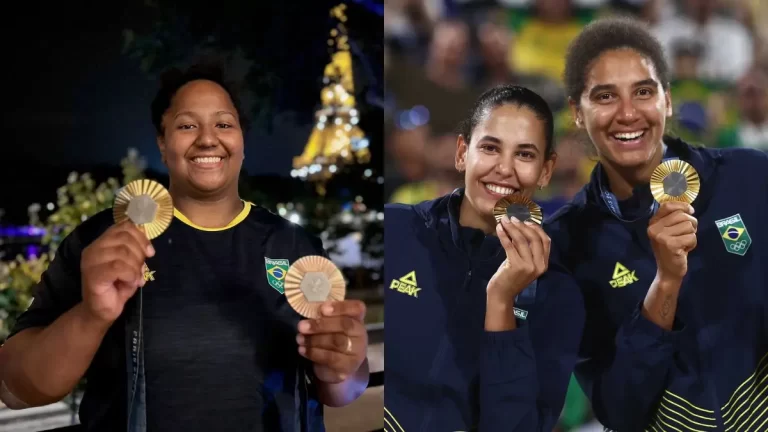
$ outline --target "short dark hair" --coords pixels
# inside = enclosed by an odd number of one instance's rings
[[[540,95],[525,87],[505,84],[493,87],[483,93],[478,99],[472,109],[470,116],[459,125],[459,132],[467,142],[471,141],[471,137],[475,128],[492,109],[505,105],[513,105],[530,109],[544,124],[546,143],[545,155],[548,159],[554,152],[554,123],[553,114],[548,104]]]
[[[163,115],[169,108],[174,97],[180,88],[190,82],[197,80],[208,80],[220,85],[228,94],[237,112],[241,127],[244,131],[248,125],[248,121],[242,107],[238,94],[240,88],[240,84],[228,79],[224,66],[219,60],[205,59],[184,70],[174,67],[162,72],[160,79],[160,87],[151,105],[151,112],[152,122],[158,136],[164,135],[162,120]]]
[[[664,89],[669,89],[670,77],[670,71],[661,44],[648,30],[646,26],[639,22],[628,18],[608,18],[598,20],[588,24],[576,38],[569,45],[566,56],[564,78],[567,95],[573,102],[578,104],[586,85],[586,79],[589,69],[597,58],[605,52],[620,49],[630,49],[647,58],[652,62]]]

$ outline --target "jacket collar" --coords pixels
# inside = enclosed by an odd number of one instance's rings
[[[700,192],[693,204],[697,212],[704,210],[709,203],[714,186],[712,182],[714,172],[721,158],[720,151],[692,146],[677,138],[665,136],[664,143],[667,147],[665,159],[678,158],[688,163],[697,171],[701,183]],[[616,201],[611,201],[611,195],[608,189],[607,182],[602,166],[598,163],[592,171],[590,181],[581,193],[574,198],[575,203],[580,202],[597,207],[603,211],[621,220],[625,218],[616,212]],[[637,207],[641,213],[646,208],[650,210],[653,200],[648,184],[636,186],[634,195],[629,200],[630,207]],[[644,216],[650,216],[649,210]]]
[[[496,258],[503,250],[497,237],[487,234],[479,247],[472,249],[469,245],[465,245],[463,231],[467,229],[459,224],[461,204],[464,198],[464,188],[457,188],[451,193],[435,200],[422,202],[414,207],[416,211],[424,221],[425,227],[436,232],[444,246],[454,250],[459,250],[469,258],[483,260]]]

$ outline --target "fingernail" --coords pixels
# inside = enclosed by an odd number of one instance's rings
[[[307,332],[310,330],[311,326],[309,322],[307,321],[303,321],[299,323],[298,328],[300,332]]]
[[[299,334],[296,338],[297,344],[302,345],[304,345],[305,339],[305,338],[303,335]]]
[[[533,224],[533,223],[527,220],[523,222],[525,223],[524,224],[528,226],[532,226]]]
[[[150,244],[147,248],[147,255],[150,256],[150,257],[155,255],[155,251],[154,247]]]
[[[330,315],[332,314],[334,309],[333,306],[329,305],[324,305],[321,309],[324,315]]]
[[[347,379],[347,375],[344,374],[340,374],[339,377],[340,380],[343,381]]]
[[[305,355],[306,353],[306,348],[302,346],[301,345],[298,349],[299,354],[301,355]]]
[[[510,223],[510,218],[506,215],[504,215],[502,219],[502,222],[505,223]]]
[[[520,222],[517,218],[513,216],[514,217],[510,218],[511,222],[514,224],[519,224]]]

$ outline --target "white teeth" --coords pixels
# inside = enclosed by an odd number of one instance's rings
[[[638,138],[644,134],[644,131],[637,131],[639,132],[624,133],[620,133],[614,134],[614,137],[620,139],[626,140],[630,140]]]
[[[197,157],[193,159],[193,162],[199,164],[211,164],[220,162],[223,159],[220,157]]]
[[[515,189],[503,187],[491,184],[485,184],[486,188],[495,193],[501,194],[504,195],[509,195],[513,193]]]

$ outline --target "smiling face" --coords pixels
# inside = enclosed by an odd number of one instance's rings
[[[665,127],[666,118],[672,115],[672,107],[669,92],[664,90],[654,66],[649,60],[631,49],[619,49],[605,52],[595,60],[587,75],[585,88],[578,105],[571,101],[571,108],[578,126],[586,129],[603,162],[622,168],[637,168],[649,163],[660,150]]]
[[[554,154],[549,160],[546,156],[546,142],[545,122],[539,119],[531,109],[511,104],[495,107],[488,112],[472,131],[471,140],[468,144],[463,137],[459,137],[455,168],[465,172],[465,197],[476,220],[488,220],[493,218],[493,209],[497,201],[507,195],[518,192],[530,198],[538,187],[548,185],[555,162]]]
[[[157,139],[163,158],[169,170],[172,189],[181,189],[185,194],[203,196],[220,195],[236,188],[243,157],[243,134],[240,126],[238,114],[227,91],[215,82],[204,80],[196,80],[188,83],[181,87],[174,96],[170,106],[163,116],[164,135]]]

